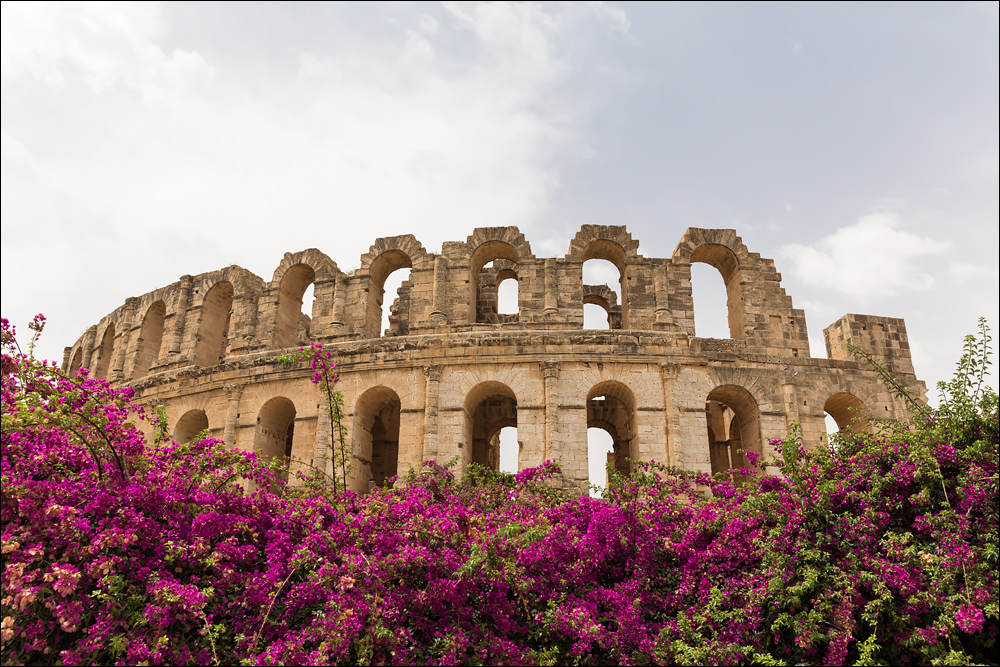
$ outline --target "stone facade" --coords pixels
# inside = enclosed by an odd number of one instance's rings
[[[441,254],[428,253],[412,234],[376,240],[353,275],[340,272],[335,262],[317,249],[285,254],[269,282],[237,266],[193,276],[127,301],[65,350],[64,370],[86,368],[117,385],[134,387],[142,403],[167,406],[173,436],[183,441],[204,429],[238,448],[311,464],[323,462],[331,426],[307,365],[288,368],[276,363],[279,353],[315,340],[336,352],[353,458],[352,486],[361,491],[430,460],[498,465],[498,433],[504,426],[517,426],[520,469],[558,459],[567,487],[584,491],[588,479],[587,428],[607,429],[614,441],[613,465],[627,471],[629,460],[651,460],[709,473],[744,465],[743,451],[762,452],[767,440],[785,435],[792,421],[800,421],[806,442],[817,444],[825,434],[825,411],[843,428],[866,429],[860,415],[907,420],[907,408],[845,349],[848,341],[868,348],[919,397],[926,389],[914,374],[902,319],[847,314],[824,331],[829,359],[811,358],[804,314],[783,291],[774,262],[748,250],[734,230],[687,229],[669,259],[644,258],[624,226],[582,226],[563,258],[535,258],[525,237],[514,227],[478,228],[463,242],[444,242]],[[690,266],[697,261],[717,268],[726,284],[730,339],[696,337]],[[618,267],[621,299],[606,285],[583,285],[583,263],[602,258]],[[390,307],[390,328],[380,332],[385,280],[396,268],[412,270]],[[497,313],[497,288],[508,277],[518,281],[518,313]],[[584,303],[600,304],[609,314],[609,330],[584,330]],[[315,298],[310,315],[301,312],[303,293],[313,284]]]

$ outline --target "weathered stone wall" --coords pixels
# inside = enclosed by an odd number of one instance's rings
[[[743,465],[741,450],[761,452],[769,439],[784,435],[792,421],[799,421],[808,443],[818,443],[825,433],[824,412],[832,414],[843,428],[866,429],[853,418],[865,412],[887,419],[906,420],[906,407],[847,351],[847,341],[869,349],[921,397],[926,389],[914,374],[902,319],[847,314],[824,331],[829,359],[811,358],[804,314],[784,291],[773,262],[748,251],[734,230],[687,229],[670,258],[646,259],[624,227],[587,225],[574,237],[565,258],[535,258],[525,237],[515,227],[479,228],[463,242],[445,242],[440,254],[428,253],[412,235],[377,239],[352,276],[317,249],[285,254],[268,283],[237,265],[192,277],[127,301],[65,350],[64,369],[86,368],[116,384],[133,386],[142,402],[166,405],[177,437],[190,437],[198,425],[239,448],[313,464],[324,460],[331,427],[308,367],[285,368],[276,362],[280,352],[315,340],[336,352],[353,455],[353,485],[359,490],[395,471],[402,475],[427,460],[496,463],[496,437],[502,427],[517,425],[521,469],[558,459],[568,485],[583,490],[588,476],[587,427],[605,428],[615,440],[614,465],[627,469],[626,458],[657,461],[709,473]],[[696,337],[690,266],[698,261],[718,269],[726,285],[731,338],[711,339]],[[583,264],[590,259],[608,260],[619,269],[621,301],[608,285],[584,285]],[[390,305],[390,329],[381,331],[385,279],[404,266],[411,272]],[[518,282],[518,314],[497,314],[497,285],[510,277]],[[583,330],[583,304],[599,304],[609,313],[610,330]],[[302,295],[313,284],[315,297],[311,313],[302,313]]]

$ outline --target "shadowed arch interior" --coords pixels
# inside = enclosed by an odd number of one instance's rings
[[[832,395],[828,398],[824,406],[824,411],[830,415],[836,422],[840,432],[863,434],[869,432],[870,413],[860,399],[850,393],[840,392]]]
[[[286,467],[285,472],[280,476],[287,481],[287,467],[290,462],[292,451],[296,410],[292,401],[285,397],[276,397],[269,400],[261,407],[257,418],[254,442],[254,451],[264,459],[280,459]]]
[[[301,343],[299,335],[300,325],[304,325],[306,337],[308,337],[311,313],[302,313],[303,297],[306,290],[315,280],[315,271],[308,265],[300,263],[289,268],[283,275],[280,283],[274,339],[274,346],[278,348],[294,347]]]
[[[635,417],[636,405],[634,395],[626,385],[616,381],[604,381],[597,384],[588,392],[587,403],[587,427],[604,429],[613,439],[612,451],[608,458],[616,470],[624,474],[629,474],[631,470],[629,459],[636,460],[638,448],[636,421]]]
[[[493,380],[477,384],[467,395],[465,402],[465,414],[466,418],[465,441],[471,445],[471,461],[499,471],[500,457],[500,431],[506,427],[517,427],[517,400],[513,391],[505,384]]]
[[[706,416],[711,466],[713,475],[734,468],[747,468],[752,467],[745,453],[750,452],[759,455],[763,453],[760,431],[760,421],[758,405],[753,397],[746,389],[733,385],[722,385],[712,390],[707,397],[706,406]]]
[[[198,409],[193,409],[187,411],[178,421],[174,428],[173,439],[180,443],[186,443],[191,441],[197,434],[210,428],[208,419],[205,411]]]
[[[217,365],[224,359],[229,343],[229,332],[233,306],[234,288],[231,282],[219,281],[205,295],[201,308],[201,314],[197,342],[194,354],[194,365],[206,367]]]
[[[355,492],[366,493],[371,486],[384,487],[398,472],[399,437],[401,414],[401,402],[397,393],[389,387],[380,385],[366,390],[358,399],[355,405],[352,434],[352,448],[354,463],[357,469],[353,474]]]
[[[81,368],[83,361],[83,352],[82,347],[77,347],[70,364],[69,371],[71,375]]]
[[[159,357],[164,327],[166,307],[163,301],[156,301],[147,309],[141,326],[139,343],[131,375],[136,378],[146,376]]]
[[[720,272],[726,287],[728,319],[730,333],[730,337],[737,340],[745,340],[745,322],[744,307],[738,258],[732,250],[722,244],[706,244],[698,246],[691,252],[690,263],[704,263],[714,267]]]
[[[115,337],[116,333],[114,323],[109,323],[105,330],[99,350],[97,362],[94,374],[94,377],[100,379],[107,379],[111,366],[112,360],[115,350]]]

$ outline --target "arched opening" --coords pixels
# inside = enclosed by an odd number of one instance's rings
[[[827,438],[836,433],[847,434],[864,434],[869,432],[870,426],[870,412],[858,398],[850,393],[840,392],[830,396],[824,405],[826,416]]]
[[[588,445],[588,465],[589,479],[592,486],[590,493],[591,497],[601,498],[608,483],[608,475],[607,466],[615,467],[614,450],[614,440],[610,433],[603,428],[592,427],[587,429]]]
[[[584,315],[584,329],[611,330],[622,329],[622,310],[618,303],[618,295],[607,285],[588,285],[583,285]]]
[[[74,374],[81,368],[83,361],[83,354],[82,347],[78,347],[72,358],[69,369],[70,376]]]
[[[309,336],[309,326],[311,322],[311,302],[309,311],[304,310],[305,301],[304,297],[307,288],[311,288],[315,280],[315,271],[307,264],[298,264],[289,268],[284,274],[280,282],[274,339],[274,347],[279,348],[295,347],[305,342]]]
[[[509,427],[517,429],[517,400],[512,390],[504,384],[492,381],[479,384],[470,391],[465,402],[466,426],[465,430],[466,442],[471,445],[471,462],[500,471],[501,453],[500,435],[503,429]]]
[[[614,381],[604,381],[594,386],[587,395],[587,418],[588,436],[591,429],[601,429],[610,436],[611,450],[602,454],[595,452],[597,461],[590,457],[588,467],[592,466],[604,469],[605,464],[611,464],[613,468],[621,474],[628,475],[631,471],[630,460],[636,459],[637,445],[637,432],[635,416],[635,399],[633,394],[624,384]],[[590,444],[588,437],[588,456]]]
[[[691,264],[691,281],[694,310],[694,321],[696,335],[703,338],[731,338],[728,313],[726,285],[719,272],[711,266],[701,263]]]
[[[412,261],[407,254],[399,250],[389,250],[378,256],[369,267],[369,281],[368,300],[366,320],[366,335],[370,338],[377,338],[381,336],[384,329],[392,329],[391,318],[391,308],[383,309],[383,302],[387,289],[387,279],[401,269],[408,269],[412,267]],[[399,300],[399,287],[409,275],[409,271],[394,278],[393,282],[388,284],[392,294],[396,294],[395,301],[390,301],[390,306]]]
[[[99,350],[97,362],[95,370],[94,377],[100,379],[107,379],[115,349],[115,343],[114,339],[116,334],[114,324],[108,324],[105,330]]]
[[[706,244],[698,247],[691,253],[690,264],[702,263],[707,264],[717,269],[723,280],[725,287],[727,308],[726,313],[730,339],[745,340],[745,325],[744,308],[738,259],[731,249],[719,244]],[[699,276],[699,282],[706,283],[707,291],[700,296],[702,301],[721,302],[721,295],[711,289],[712,280],[703,280],[704,276]],[[704,324],[714,331],[718,330],[715,322],[710,315]],[[698,317],[697,310],[705,307],[708,303],[703,303],[702,307],[696,308],[696,323]],[[692,284],[695,278],[694,268],[692,265]],[[712,337],[700,333],[700,337]]]
[[[516,272],[512,270],[506,269],[498,273],[497,278],[497,313],[501,316],[517,316],[519,313],[519,285]]]
[[[284,397],[276,397],[267,401],[261,408],[258,414],[254,442],[254,450],[262,460],[277,459],[284,471],[277,475],[280,479],[287,481],[293,451],[294,425],[296,414],[296,410],[292,401]]]
[[[233,307],[234,289],[229,281],[219,281],[207,292],[201,307],[201,314],[194,356],[195,365],[206,367],[214,366],[222,362],[229,344],[229,332]]]
[[[471,313],[470,320],[476,323],[502,323],[517,322],[519,317],[517,301],[511,304],[509,294],[505,298],[505,309],[513,312],[500,313],[498,289],[504,281],[513,280],[516,284],[507,288],[517,290],[516,283],[518,276],[518,264],[519,258],[515,249],[510,244],[500,241],[489,241],[479,246],[473,254],[470,260]]]
[[[199,433],[209,430],[209,422],[206,414],[203,410],[197,409],[193,409],[187,411],[176,424],[174,429],[173,438],[176,442],[183,443],[191,442]]]
[[[521,447],[517,437],[517,428],[508,426],[501,429],[499,435],[499,471],[516,474],[520,469]]]
[[[756,401],[748,391],[735,385],[723,385],[712,390],[707,397],[706,408],[707,433],[712,473],[717,474],[736,468],[752,468],[746,452],[762,455],[759,412]]]
[[[352,432],[353,438],[352,448],[355,470],[352,474],[354,479],[352,486],[357,493],[363,494],[376,487],[386,487],[398,473],[399,438],[401,414],[401,402],[396,392],[384,385],[367,389],[358,399],[355,406]]]
[[[384,289],[385,294],[393,295],[393,299],[382,306],[382,317],[381,324],[383,335],[406,335],[408,331],[408,320],[409,294],[411,269],[403,268],[395,271],[387,277]]]
[[[602,238],[591,242],[583,251],[583,281],[585,298],[584,303],[597,303],[586,299],[587,295],[595,290],[587,288],[604,288],[614,295],[614,302],[606,298],[610,329],[629,328],[629,318],[627,309],[628,297],[627,268],[625,251],[616,243]],[[615,307],[620,308],[618,327],[616,324],[614,311]],[[586,308],[585,310],[585,329],[586,325]]]
[[[161,301],[156,301],[147,309],[141,326],[139,343],[132,370],[132,377],[137,378],[147,375],[159,357],[162,340],[166,310],[165,304]]]

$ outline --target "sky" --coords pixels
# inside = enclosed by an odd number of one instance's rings
[[[377,237],[413,233],[430,252],[467,237],[476,226],[517,225],[538,257],[563,256],[581,224],[625,224],[645,256],[669,257],[687,227],[735,228],[751,251],[774,260],[795,307],[805,309],[813,356],[826,356],[821,330],[848,312],[905,318],[916,371],[935,402],[937,381],[948,379],[980,315],[996,328],[998,319],[998,97],[998,3],[720,3],[426,4],[4,3],[2,7],[2,313],[22,330],[35,312],[49,319],[40,354],[61,361],[63,348],[127,299],[191,275],[238,263],[268,281],[284,252],[317,247],[349,271]],[[708,309],[722,289],[719,275],[696,265],[694,281],[698,334],[727,336],[723,316]]]

